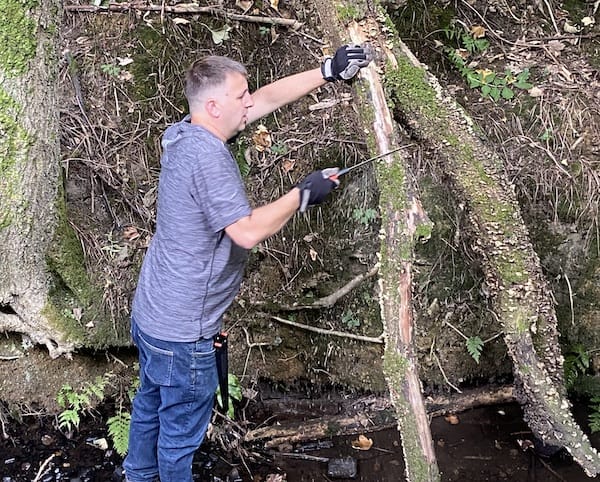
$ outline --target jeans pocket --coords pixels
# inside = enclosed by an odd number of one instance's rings
[[[197,389],[204,389],[208,391],[214,393],[218,384],[215,351],[212,340],[213,339],[197,343],[193,355],[193,382]]]
[[[173,351],[163,349],[155,346],[146,340],[141,333],[138,333],[140,344],[139,349],[143,349],[147,359],[144,370],[145,376],[154,383],[163,386],[170,386],[172,382],[171,380],[172,376],[174,359],[174,355]]]

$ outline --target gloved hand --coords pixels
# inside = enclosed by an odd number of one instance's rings
[[[374,56],[373,51],[370,45],[365,43],[364,45],[349,44],[338,48],[333,58],[327,57],[321,65],[321,71],[324,79],[328,81],[343,80],[348,80],[355,76],[361,68],[367,66]]]
[[[336,176],[340,169],[336,167],[312,172],[296,185],[300,190],[300,212],[305,212],[307,207],[316,205],[322,203],[330,192],[338,186],[340,182]]]

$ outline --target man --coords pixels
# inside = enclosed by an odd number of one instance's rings
[[[159,182],[156,231],[145,257],[133,302],[131,324],[132,338],[139,351],[141,385],[133,403],[128,456],[123,464],[128,482],[155,481],[159,476],[161,482],[192,482],[192,458],[203,439],[210,421],[217,382],[217,373],[213,338],[220,331],[222,316],[238,292],[248,250],[280,230],[297,210],[321,203],[337,183],[321,171],[315,171],[275,202],[253,209],[249,204],[238,168],[225,143],[248,124],[305,95],[329,81],[350,79],[371,60],[370,48],[348,45],[338,49],[334,57],[325,59],[321,67],[281,79],[249,94],[246,69],[239,63],[224,57],[211,56],[194,62],[186,74],[185,94],[189,104],[190,115],[167,129],[162,140],[163,150]]]

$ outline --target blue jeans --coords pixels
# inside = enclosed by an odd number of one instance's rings
[[[128,482],[141,482],[154,481],[159,476],[161,482],[192,482],[192,461],[195,452],[202,442],[211,418],[215,393],[218,383],[215,354],[212,339],[202,339],[196,342],[184,343],[158,340],[142,333],[132,318],[132,338],[139,351],[140,377],[140,387],[133,401],[128,454],[123,464]]]

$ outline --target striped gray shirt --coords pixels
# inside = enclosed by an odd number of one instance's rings
[[[248,251],[236,245],[225,233],[223,228],[252,213],[237,164],[223,142],[204,128],[190,123],[188,117],[167,129],[162,140],[163,151],[159,181],[156,231],[145,256],[132,306],[132,315],[142,331],[157,339],[180,342],[191,342],[203,337],[212,337],[220,330],[222,316],[238,292]]]

